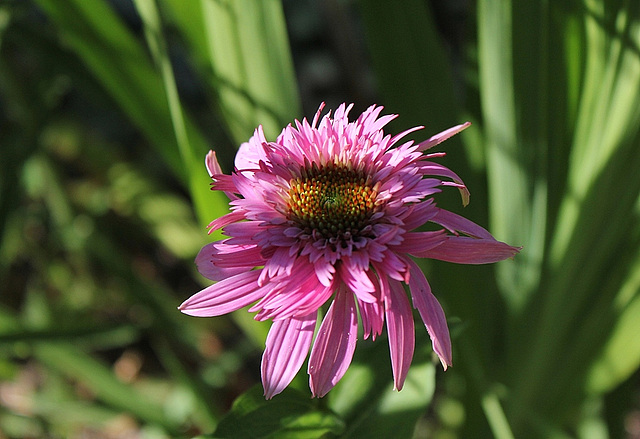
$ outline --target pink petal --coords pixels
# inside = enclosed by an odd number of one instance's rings
[[[200,251],[196,257],[195,261],[198,271],[205,277],[211,280],[219,281],[243,272],[248,271],[257,266],[263,265],[264,261],[260,254],[260,250],[254,245],[231,245],[227,244],[227,240],[206,244]]]
[[[223,190],[227,197],[232,200],[239,199],[233,192],[237,191],[231,180],[230,176],[224,175],[217,159],[217,156],[215,151],[210,150],[205,158],[205,164],[208,174],[214,181],[214,188],[217,190]]]
[[[366,341],[371,335],[373,341],[381,334],[384,322],[384,318],[383,305],[378,301],[373,303],[369,303],[358,300],[358,305],[362,322],[363,330],[363,337]]]
[[[460,125],[455,126],[433,136],[425,141],[421,142],[418,146],[420,151],[424,151],[444,141],[465,129],[471,125],[470,121]]]
[[[263,144],[267,142],[264,134],[262,125],[259,125],[254,131],[253,135],[248,142],[241,144],[235,158],[235,167],[240,171],[259,169],[259,162],[266,159]]]
[[[442,165],[431,162],[426,162],[421,168],[422,172],[428,175],[433,175],[444,176],[452,179],[454,183],[448,182],[441,182],[441,185],[457,187],[461,193],[463,205],[465,206],[469,204],[470,193],[469,192],[461,178],[454,172]]]
[[[241,308],[257,300],[264,295],[267,290],[267,287],[259,288],[257,281],[261,270],[253,270],[230,277],[208,287],[195,294],[181,304],[179,308],[182,312],[189,315],[205,317],[223,315]]]
[[[439,231],[423,232],[409,232],[404,235],[405,239],[397,248],[400,251],[404,253],[415,254],[430,250],[440,245],[446,241],[448,237],[445,230],[437,230]]]
[[[318,279],[322,284],[326,286],[330,286],[333,282],[333,275],[335,272],[335,268],[333,264],[331,264],[324,260],[319,259],[314,262],[315,273]]]
[[[213,221],[208,225],[209,233],[213,233],[212,232],[228,225],[245,219],[245,213],[241,210],[236,210],[222,216]]]
[[[357,335],[357,313],[352,293],[344,288],[340,288],[337,292],[334,301],[326,314],[320,327],[310,355],[308,370],[310,378],[309,383],[313,396],[322,397],[328,393],[343,376],[351,362],[356,345]]]
[[[415,334],[412,311],[404,289],[401,283],[393,280],[389,282],[390,286],[388,293],[385,297],[385,310],[392,367],[394,378],[394,389],[401,391],[413,357],[415,345]]]
[[[275,395],[281,392],[288,386],[299,370],[308,354],[316,324],[317,311],[306,316],[275,321],[270,328],[266,341],[266,347],[262,357],[262,363],[261,368],[265,399],[270,399]]]
[[[396,143],[402,138],[413,132],[418,131],[425,128],[423,127],[425,126],[416,126],[414,127],[406,130],[400,133],[395,135],[390,139],[389,144],[392,145]]]
[[[360,313],[363,329],[363,336],[365,341],[370,335],[375,342],[376,337],[381,334],[384,322],[384,308],[382,303],[383,289],[387,282],[378,278],[373,270],[368,270],[367,274],[372,283],[374,283],[376,289],[374,293],[375,297],[375,301],[371,302],[367,302],[363,301],[358,298],[357,302]]]
[[[264,304],[260,303],[253,307],[250,311],[260,310],[254,319],[259,320],[271,319],[275,321],[289,318],[295,316],[301,316],[312,312],[316,312],[331,296],[333,292],[333,287],[325,287],[321,284],[316,282],[308,287],[305,286],[290,292],[285,288],[279,288],[278,294],[269,302]]]
[[[290,275],[294,264],[297,258],[289,256],[289,249],[284,247],[277,247],[264,264],[263,272],[259,283],[264,284],[270,278],[285,274]]]
[[[454,213],[444,209],[436,208],[437,214],[429,220],[435,223],[439,224],[451,231],[452,233],[459,232],[472,237],[488,239],[495,239],[487,230],[472,221]]]
[[[205,165],[208,173],[210,177],[219,174],[223,174],[222,170],[217,159],[216,151],[210,150],[205,157]]]
[[[417,252],[412,254],[419,257],[423,257],[461,264],[484,264],[497,262],[512,257],[520,251],[521,247],[514,247],[502,242],[491,239],[480,239],[461,236],[448,236],[446,241],[440,245],[427,251]]]
[[[341,279],[356,296],[359,300],[370,303],[374,302],[378,299],[372,294],[377,290],[369,277],[367,272],[356,265],[351,263],[347,259],[343,259],[342,263],[338,267],[339,274]]]
[[[271,290],[263,299],[250,309],[250,312],[260,311],[257,319],[262,320],[267,318],[278,319],[284,319],[296,315],[305,315],[315,310],[329,299],[333,291],[333,285],[323,286],[315,275],[314,266],[308,262],[307,258],[301,257],[296,258],[289,275],[282,275],[265,283],[272,286]],[[259,284],[263,276],[258,279]],[[300,313],[300,309],[305,310]]]
[[[383,261],[379,263],[377,262],[371,262],[380,277],[391,278],[400,281],[405,281],[408,275],[406,263],[403,258],[401,258],[393,251],[390,249],[385,252]]]
[[[445,315],[441,306],[431,291],[429,283],[421,270],[413,261],[409,260],[410,270],[411,276],[409,284],[414,307],[418,310],[429,334],[432,340],[433,351],[438,355],[445,370],[452,365],[452,360],[451,341]]]
[[[437,214],[438,209],[435,204],[432,198],[430,198],[420,203],[411,205],[407,211],[408,212],[407,216],[403,220],[404,226],[402,227],[406,230],[412,230],[424,224]]]

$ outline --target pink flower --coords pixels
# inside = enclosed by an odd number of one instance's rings
[[[395,115],[380,116],[383,107],[372,106],[351,123],[347,117],[352,106],[342,105],[331,115],[321,116],[322,104],[310,125],[306,119],[286,127],[274,142],[267,142],[261,127],[238,150],[233,174],[224,176],[213,151],[206,156],[206,166],[213,180],[213,189],[224,191],[230,198],[231,212],[209,223],[210,231],[222,228],[228,238],[204,246],[195,260],[201,275],[218,282],[193,295],[180,306],[180,311],[193,316],[219,316],[251,304],[257,320],[273,319],[262,360],[262,380],[267,399],[281,392],[296,375],[311,349],[308,365],[311,392],[318,397],[324,396],[342,378],[352,360],[358,332],[358,311],[362,322],[364,339],[380,335],[386,322],[395,388],[401,390],[414,353],[414,325],[411,306],[403,285],[409,286],[412,304],[418,310],[432,340],[433,348],[445,368],[452,363],[451,343],[444,312],[412,257],[436,259],[465,264],[491,263],[514,256],[520,249],[497,241],[484,228],[456,214],[437,207],[432,197],[443,186],[453,186],[461,192],[465,206],[470,195],[461,179],[451,170],[429,160],[442,157],[445,153],[422,153],[468,127],[469,123],[458,125],[417,144],[410,141],[397,145],[402,137],[423,127],[413,128],[391,137],[381,130]],[[328,309],[312,342],[320,308],[328,303]],[[441,227],[437,231],[416,231],[428,221]]]

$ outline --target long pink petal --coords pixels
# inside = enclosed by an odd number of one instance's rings
[[[415,332],[412,311],[404,289],[401,283],[397,281],[391,280],[389,291],[385,299],[385,310],[392,367],[394,378],[394,389],[401,391],[413,357],[415,345]]]
[[[301,367],[309,351],[316,325],[317,311],[306,316],[289,318],[284,320],[275,321],[270,328],[266,341],[266,347],[262,357],[261,371],[265,398],[269,399],[281,392],[288,386]]]
[[[260,274],[260,270],[253,270],[230,277],[208,287],[193,295],[178,307],[184,313],[189,315],[205,317],[222,315],[234,311],[254,302],[263,296],[268,287],[259,288],[257,281]]]
[[[420,151],[424,151],[444,141],[465,129],[471,125],[470,121],[460,125],[458,125],[441,132],[422,142],[418,145]]]
[[[357,333],[357,314],[353,294],[345,288],[340,288],[320,327],[310,355],[308,371],[310,377],[309,383],[313,396],[322,397],[328,393],[343,376],[351,362],[356,345]]]
[[[430,250],[444,243],[447,239],[446,230],[437,230],[439,231],[421,232],[411,232],[405,233],[403,242],[397,246],[398,251],[405,253],[413,254]]]
[[[411,253],[416,256],[463,264],[484,264],[497,262],[512,257],[520,251],[521,247],[514,247],[502,242],[491,239],[479,239],[461,236],[449,236],[445,242],[434,248],[426,251]]]
[[[422,271],[414,262],[409,260],[411,277],[409,283],[414,307],[418,310],[429,334],[432,340],[433,351],[438,355],[445,370],[452,365],[452,354],[450,337],[445,315],[441,306],[435,297],[431,292],[430,286]]]

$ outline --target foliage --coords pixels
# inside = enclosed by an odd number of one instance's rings
[[[640,2],[618,0],[578,0],[563,2],[483,0],[461,12],[466,19],[465,39],[447,37],[439,23],[451,24],[440,7],[447,2],[360,0],[352,12],[345,2],[325,2],[333,18],[354,15],[363,28],[351,31],[364,39],[386,111],[400,114],[393,130],[426,124],[425,136],[469,119],[475,125],[446,145],[448,164],[462,175],[473,195],[464,215],[488,227],[498,239],[525,247],[519,256],[494,268],[425,264],[435,293],[446,307],[454,340],[454,368],[437,375],[426,334],[418,328],[418,350],[403,392],[393,392],[385,342],[360,343],[354,363],[342,381],[325,399],[310,402],[302,375],[286,393],[266,402],[255,385],[266,328],[241,311],[228,318],[196,319],[180,315],[175,306],[201,286],[191,260],[207,237],[203,226],[226,211],[226,199],[209,190],[203,155],[213,144],[228,171],[236,148],[262,123],[269,139],[302,112],[281,2],[274,0],[92,0],[37,0],[0,2],[0,279],[0,437],[79,436],[96,432],[112,438],[131,431],[143,437],[292,437],[423,437],[431,433],[464,437],[622,437],[624,416],[632,414],[640,362],[640,202]],[[450,203],[446,194],[437,201],[449,207]]]

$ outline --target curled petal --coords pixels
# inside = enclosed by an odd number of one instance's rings
[[[265,294],[266,288],[260,288],[257,282],[261,270],[253,270],[247,272],[241,273],[221,281],[206,288],[195,294],[185,301],[179,307],[180,311],[188,315],[205,317],[222,315],[236,310],[256,301]]]
[[[280,275],[291,275],[292,269],[296,261],[297,260],[289,255],[289,249],[284,247],[277,247],[273,253],[264,263],[264,267],[261,278],[259,281],[262,285],[270,279]]]
[[[433,351],[438,355],[445,370],[452,365],[452,354],[450,337],[445,315],[441,306],[435,297],[431,292],[430,286],[422,271],[413,261],[408,260],[411,275],[409,284],[414,307],[418,310],[429,334],[432,340]]]
[[[265,397],[269,399],[281,392],[288,386],[299,370],[308,354],[316,324],[317,311],[302,317],[294,317],[274,322],[269,331],[266,341],[266,347],[262,357],[261,371]]]
[[[245,219],[245,213],[241,210],[235,210],[218,218],[210,223],[208,226],[209,230],[209,233],[224,227],[231,224]]]
[[[217,159],[216,151],[210,150],[205,157],[205,165],[208,173],[210,177],[213,177],[214,175],[223,174],[222,170]]]
[[[392,367],[394,378],[394,389],[401,391],[412,360],[415,346],[415,334],[413,317],[410,305],[403,287],[401,283],[392,280],[388,283],[390,287],[388,293],[385,297],[385,311]]]
[[[333,287],[325,287],[316,281],[314,285],[308,287],[303,285],[299,288],[292,287],[290,288],[279,286],[276,295],[270,295],[274,298],[268,302],[260,302],[249,311],[259,311],[255,318],[257,320],[264,320],[269,318],[275,321],[292,317],[293,316],[302,316],[312,312],[316,312],[331,296],[333,292]]]
[[[332,264],[328,263],[324,260],[317,260],[314,264],[315,273],[318,279],[323,285],[328,286],[333,283],[333,276],[335,272],[335,268]]]
[[[239,199],[233,192],[237,191],[230,177],[226,175],[224,175],[217,159],[215,151],[210,150],[205,158],[205,164],[208,174],[214,181],[214,188],[217,190],[223,190],[227,197],[233,200]]]
[[[314,265],[309,263],[305,258],[297,258],[293,264],[290,274],[269,280],[263,285],[272,285],[272,289],[263,299],[250,309],[250,312],[260,311],[256,317],[259,321],[266,318],[279,319],[284,319],[294,316],[306,315],[314,311],[330,298],[333,291],[332,283],[325,287],[315,275]],[[262,274],[257,283],[261,284]]]
[[[357,333],[357,316],[353,293],[344,288],[340,288],[337,292],[334,301],[326,314],[320,327],[310,355],[308,371],[310,377],[309,383],[313,396],[322,397],[328,393],[343,376],[351,362],[356,345]]]
[[[458,188],[461,194],[464,207],[469,204],[470,193],[461,178],[454,172],[442,165],[431,162],[426,162],[421,168],[422,172],[429,175],[435,175],[447,177],[453,180],[453,182],[441,182],[442,185],[447,186],[453,186]]]
[[[444,209],[436,208],[437,212],[438,213],[429,220],[446,228],[453,233],[460,232],[466,235],[477,238],[482,238],[491,240],[495,239],[487,230],[472,221],[454,213]]]

